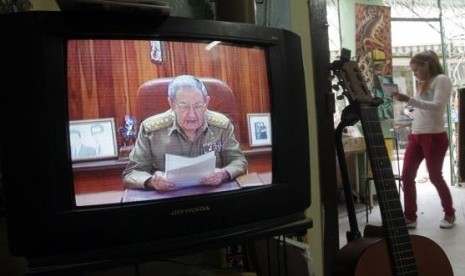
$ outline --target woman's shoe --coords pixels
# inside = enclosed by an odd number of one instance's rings
[[[446,215],[443,220],[441,220],[440,224],[440,228],[447,229],[452,228],[455,224],[455,215],[446,216],[448,215]]]

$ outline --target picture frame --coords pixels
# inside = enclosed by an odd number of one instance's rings
[[[249,134],[249,142],[251,147],[266,146],[272,145],[271,135],[272,137],[271,120],[270,113],[249,113],[247,115]]]
[[[102,119],[82,120],[69,121],[69,136],[71,159],[73,162],[78,161],[96,160],[118,158],[118,149],[116,139],[115,123],[114,118],[100,118]]]

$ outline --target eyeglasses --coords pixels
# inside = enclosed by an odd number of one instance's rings
[[[182,112],[187,112],[191,110],[191,109],[195,112],[199,112],[203,111],[206,106],[206,104],[204,103],[197,103],[192,105],[184,104],[185,103],[181,103],[175,105],[178,110]]]

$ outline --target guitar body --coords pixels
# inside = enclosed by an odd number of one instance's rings
[[[395,275],[392,270],[389,256],[388,245],[385,239],[373,237],[363,237],[349,243],[340,250],[336,260],[336,265],[333,270],[333,276],[346,276],[350,275],[357,276],[390,276]],[[418,276],[453,276],[453,271],[450,263],[444,251],[433,241],[425,237],[416,235],[410,235],[410,239],[417,266]]]

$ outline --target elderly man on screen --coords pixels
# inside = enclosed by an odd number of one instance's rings
[[[210,98],[204,85],[199,79],[189,75],[182,75],[173,79],[168,87],[168,101],[171,108],[165,112],[145,119],[141,124],[135,146],[129,156],[129,162],[123,173],[123,181],[126,188],[140,188],[153,189],[161,191],[175,189],[176,185],[167,181],[165,177],[165,155],[170,154],[187,157],[196,157],[214,150],[216,158],[216,167],[213,173],[202,178],[199,184],[210,185],[218,185],[225,181],[231,180],[247,172],[247,162],[234,135],[234,127],[229,119],[225,115],[208,109]]]

